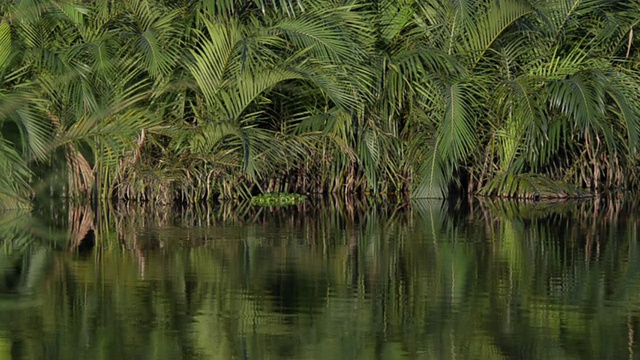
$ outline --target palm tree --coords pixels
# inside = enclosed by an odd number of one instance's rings
[[[364,25],[354,6],[322,7],[322,1],[317,4],[307,4],[305,12],[299,15],[283,14],[277,10],[268,12],[268,19],[256,6],[257,13],[245,13],[224,20],[203,12],[199,20],[205,27],[201,30],[188,67],[195,81],[195,100],[191,108],[195,120],[189,126],[194,127],[195,134],[186,145],[180,138],[172,147],[177,152],[188,151],[188,162],[198,161],[203,167],[198,170],[201,177],[214,178],[219,186],[218,193],[226,197],[234,196],[231,192],[230,184],[237,184],[235,197],[239,193],[248,196],[253,186],[274,188],[273,182],[298,169],[315,154],[327,138],[333,148],[346,148],[344,138],[327,127],[327,121],[350,131],[349,119],[358,109],[360,100],[367,96],[362,90],[362,83],[366,83],[370,77],[366,70],[357,66],[363,57],[363,51],[358,49],[356,35]],[[342,24],[338,20],[349,19],[352,23]],[[348,122],[340,125],[335,123],[343,120]]]
[[[631,23],[630,18],[620,17],[619,22],[609,20],[631,9],[622,5],[612,9],[607,1],[562,1],[528,3],[524,1],[490,2],[463,1],[454,3],[424,2],[420,4],[423,39],[433,48],[454,58],[461,70],[445,76],[440,86],[430,86],[425,98],[431,109],[433,135],[418,153],[424,158],[413,195],[444,196],[451,185],[458,188],[466,184],[470,193],[480,190],[481,194],[511,196],[563,196],[579,194],[567,182],[596,189],[605,178],[608,186],[629,185],[636,182],[635,177],[625,177],[620,169],[637,162],[638,116],[633,94],[635,73],[622,62]],[[604,147],[606,155],[597,155]]]
[[[500,160],[492,179],[482,191],[487,194],[525,195],[541,193],[553,196],[559,193],[571,194],[570,187],[553,180],[563,180],[598,191],[604,183],[607,187],[628,186],[638,182],[634,171],[628,172],[637,163],[638,133],[640,126],[638,122],[639,109],[634,94],[637,89],[637,74],[631,70],[625,57],[632,20],[621,15],[630,10],[623,5],[613,10],[606,1],[560,1],[552,6],[540,7],[536,13],[541,15],[524,19],[519,27],[523,29],[512,34],[498,52],[504,76],[493,96],[497,117],[491,122],[497,131],[487,146],[498,149],[496,155]],[[513,46],[526,43],[534,46]],[[545,177],[532,176],[527,174],[541,174]]]
[[[55,139],[48,149],[61,149],[67,165],[70,195],[90,194],[97,174],[105,193],[112,183],[123,156],[134,148],[137,135],[144,129],[152,129],[159,123],[157,117],[149,111],[148,104],[162,83],[170,62],[177,62],[170,52],[158,57],[160,46],[172,47],[165,42],[162,31],[154,32],[157,24],[170,21],[173,15],[167,15],[168,19],[158,19],[157,10],[153,12],[145,2],[118,2],[119,6],[110,6],[108,1],[98,1],[87,5],[53,1],[22,1],[16,3],[10,16],[21,21],[14,21],[12,26],[16,36],[17,56],[21,58],[15,69],[14,81],[27,83],[31,77],[37,79],[30,88],[30,93],[37,101],[36,108],[41,116],[37,124],[54,129]],[[55,153],[48,158],[56,165],[58,160]],[[146,37],[152,37],[151,41],[145,42]]]
[[[16,81],[17,74],[13,71],[12,66],[16,53],[11,37],[11,28],[7,20],[1,20],[0,25],[0,81],[3,86],[0,90],[0,164],[2,164],[3,174],[0,178],[0,209],[30,207],[31,188],[30,184],[32,173],[28,165],[29,160],[41,160],[45,157],[50,139],[50,128],[42,121],[41,112],[37,111],[38,102],[28,96],[34,85],[26,82],[21,83]]]

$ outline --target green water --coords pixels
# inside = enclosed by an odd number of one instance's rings
[[[72,207],[34,215],[7,213],[0,215],[0,359],[484,359],[628,359],[640,356],[640,250],[638,246],[639,218],[631,205],[618,201],[553,204],[463,203],[420,202],[405,206],[304,205],[292,210],[259,209],[245,206],[182,211],[163,209],[121,209],[95,216],[90,209]],[[88,229],[94,229],[95,247],[78,250],[87,244]]]

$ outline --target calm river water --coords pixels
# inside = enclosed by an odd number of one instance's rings
[[[613,201],[524,204],[466,201],[456,203],[418,202],[403,205],[309,204],[291,209],[262,209],[241,205],[179,211],[167,209],[117,209],[96,217],[90,208],[71,207],[29,215],[17,213],[0,213],[0,359],[495,359],[630,359],[640,357],[640,219],[630,203]]]

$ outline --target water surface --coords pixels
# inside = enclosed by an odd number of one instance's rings
[[[634,359],[640,352],[640,252],[638,248],[639,220],[633,206],[623,201],[609,201],[545,204],[417,202],[403,205],[359,206],[352,204],[307,205],[288,210],[260,209],[244,206],[216,207],[203,210],[135,209],[110,210],[96,217],[90,208],[73,207],[32,215],[5,213],[0,218],[0,359],[146,359]]]

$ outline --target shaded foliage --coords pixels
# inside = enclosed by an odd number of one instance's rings
[[[3,208],[27,204],[33,188],[79,199],[97,193],[101,198],[161,203],[210,201],[217,198],[248,198],[259,193],[334,193],[342,196],[392,194],[417,197],[446,197],[464,192],[502,197],[564,197],[611,190],[638,189],[640,110],[637,40],[633,30],[640,14],[638,1],[573,0],[443,1],[388,0],[380,1],[275,0],[265,1],[128,1],[14,0],[0,5],[0,162],[16,171],[5,172],[0,182]]]

